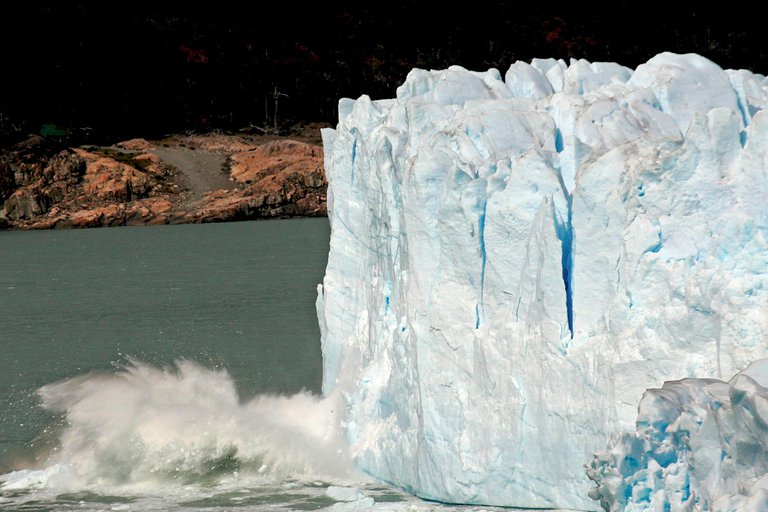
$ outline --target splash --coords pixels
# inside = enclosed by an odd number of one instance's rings
[[[62,414],[67,422],[57,445],[49,454],[42,470],[18,472],[4,477],[4,486],[74,488],[92,485],[115,485],[213,482],[236,475],[266,475],[289,478],[300,477],[341,478],[356,477],[346,444],[338,426],[339,409],[335,397],[321,398],[304,392],[290,397],[263,395],[241,404],[233,381],[226,371],[208,369],[190,361],[177,361],[173,367],[158,368],[132,360],[126,367],[113,375],[90,374],[44,386],[38,391],[45,409]]]

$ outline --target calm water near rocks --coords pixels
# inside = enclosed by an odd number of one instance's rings
[[[329,431],[337,417],[336,404],[318,397],[322,368],[318,328],[314,303],[327,258],[330,229],[326,218],[237,223],[33,232],[0,232],[0,499],[0,510],[380,510],[465,509],[428,503],[373,482],[353,470],[341,433]]]

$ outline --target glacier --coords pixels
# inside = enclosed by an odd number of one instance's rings
[[[661,53],[633,70],[617,64],[545,59],[513,63],[503,78],[498,70],[475,72],[456,66],[443,70],[412,70],[392,100],[340,99],[338,127],[323,130],[331,238],[328,265],[316,299],[323,354],[323,393],[341,400],[344,429],[357,465],[368,474],[427,499],[455,503],[594,510],[614,502],[611,493],[597,493],[584,468],[619,432],[632,431],[643,392],[675,378],[724,379],[768,355],[768,142],[768,79],[745,70],[725,70],[700,55]]]

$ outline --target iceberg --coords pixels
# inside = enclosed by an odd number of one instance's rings
[[[747,70],[726,71],[699,55],[662,53],[634,70],[616,64],[544,59],[513,63],[502,80],[500,71],[473,72],[457,66],[440,71],[412,70],[393,99],[341,99],[337,129],[323,130],[331,237],[328,267],[316,300],[323,352],[323,394],[341,399],[344,429],[357,465],[370,475],[425,498],[442,502],[544,508],[600,509],[583,466],[619,432],[631,430],[643,392],[673,378],[726,379],[768,353],[768,190],[768,80]]]

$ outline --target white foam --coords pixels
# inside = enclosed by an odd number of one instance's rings
[[[304,392],[291,396],[261,396],[241,404],[232,379],[225,371],[208,369],[189,361],[178,361],[174,367],[160,368],[137,362],[112,375],[91,374],[44,386],[39,391],[45,409],[63,414],[68,425],[62,433],[59,445],[48,455],[43,469],[18,471],[2,477],[4,489],[53,487],[74,489],[92,485],[164,485],[170,482],[185,483],[198,480],[254,474],[355,478],[345,442],[339,432],[336,398],[321,398]]]

